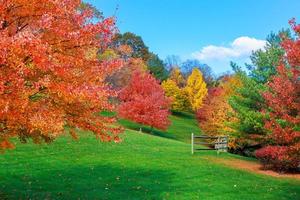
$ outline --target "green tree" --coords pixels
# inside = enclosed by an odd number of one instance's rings
[[[155,54],[149,51],[149,49],[146,45],[141,37],[135,34],[130,32],[127,32],[123,34],[116,34],[113,40],[112,47],[112,48],[117,50],[120,51],[120,49],[124,51],[125,47],[129,47],[130,49],[131,50],[127,50],[125,54],[121,52],[120,56],[126,60],[127,60],[131,58],[141,58],[148,67],[148,69],[153,76],[157,79],[161,81],[166,80],[168,77],[168,72],[165,67],[164,62]]]
[[[163,62],[158,56],[159,55],[153,54],[155,53],[150,53],[149,60],[148,58],[147,65],[149,70],[152,75],[157,79],[161,81],[165,80],[167,79],[169,74],[165,67],[165,66]]]
[[[237,90],[237,95],[232,96],[229,100],[229,102],[234,111],[236,116],[239,120],[236,124],[232,124],[235,130],[241,137],[245,137],[250,134],[264,134],[265,132],[263,128],[263,116],[260,112],[265,104],[263,98],[260,93],[266,89],[264,85],[255,81],[255,79],[249,77],[244,73],[240,72],[239,75],[242,82],[242,87]]]
[[[285,30],[286,31],[281,31],[277,34],[271,33],[267,38],[267,43],[263,50],[256,50],[251,56],[252,65],[247,65],[249,71],[249,75],[241,70],[241,68],[235,64],[232,64],[233,69],[239,74],[243,86],[237,90],[237,94],[233,96],[229,99],[229,103],[233,109],[235,117],[238,118],[238,122],[228,122],[229,125],[240,138],[240,150],[243,154],[252,155],[253,151],[261,146],[260,139],[264,137],[267,134],[264,128],[264,116],[261,111],[267,107],[264,99],[261,94],[269,88],[266,84],[270,79],[270,77],[276,73],[276,68],[285,52],[280,45],[281,39],[280,35],[290,36],[289,31]]]
[[[266,45],[264,49],[260,49],[254,52],[253,53],[250,57],[252,64],[253,65],[247,65],[249,70],[250,70],[250,76],[255,79],[258,83],[266,83],[269,79],[271,76],[276,74],[276,68],[280,63],[281,59],[284,54],[284,51],[282,47],[281,48],[281,43],[283,38],[291,38],[291,34],[289,29],[285,30],[282,30],[277,33],[278,34],[272,33],[267,36],[266,42],[267,41]]]
[[[141,37],[136,35],[136,34],[129,32],[127,32],[123,34],[116,34],[114,38],[113,37],[113,42],[112,44],[114,48],[118,48],[119,46],[126,45],[130,46],[132,50],[132,54],[128,56],[136,58],[142,58],[145,62],[149,59],[150,55],[148,47],[145,44]]]

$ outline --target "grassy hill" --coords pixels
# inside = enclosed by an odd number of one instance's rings
[[[129,129],[139,131],[142,127],[142,131],[148,133],[152,132],[150,133],[153,135],[178,140],[186,143],[190,143],[191,133],[200,134],[201,130],[199,129],[198,124],[193,114],[187,113],[172,113],[174,114],[170,116],[171,123],[172,122],[169,128],[165,131],[163,131],[155,129],[151,132],[151,131],[150,127],[145,126],[126,120],[123,119],[119,121],[123,126]]]
[[[207,156],[214,157],[232,157],[228,154],[222,154],[218,155],[214,152],[202,152],[192,156],[190,152],[190,146],[187,142],[191,132],[199,131],[192,115],[176,115],[171,118],[174,123],[166,132],[156,131],[154,135],[140,133],[134,130],[127,130],[123,136],[124,141],[119,144],[98,142],[91,134],[80,133],[80,140],[74,141],[68,136],[60,138],[50,145],[18,144],[17,149],[0,155],[0,199],[114,199],[128,199],[132,200],[153,199],[185,199],[189,200],[198,199],[218,199],[223,200],[230,199],[273,199],[300,199],[300,181],[289,179],[281,179],[234,169],[211,161]],[[120,122],[129,128],[138,129],[138,125],[124,120]]]

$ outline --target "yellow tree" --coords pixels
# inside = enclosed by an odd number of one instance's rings
[[[165,94],[166,96],[171,98],[172,102],[171,107],[172,110],[177,111],[189,111],[191,107],[190,103],[189,102],[189,97],[187,91],[184,89],[179,88],[176,83],[176,82],[170,79],[168,79],[162,83],[162,86],[165,92]]]
[[[176,67],[172,69],[170,73],[170,79],[174,81],[175,82],[177,86],[182,87],[184,86],[186,81],[185,80],[182,74],[181,73],[180,69],[177,67]]]
[[[205,81],[204,82],[202,74],[200,70],[196,68],[194,68],[190,76],[188,77],[187,84],[185,88],[188,94],[190,103],[192,107],[192,110],[196,111],[197,110],[202,106],[203,100],[207,94],[207,89]]]

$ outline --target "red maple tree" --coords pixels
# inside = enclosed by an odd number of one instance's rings
[[[291,23],[293,29],[298,36],[296,40],[286,39],[282,44],[283,47],[286,53],[286,64],[280,65],[277,69],[278,75],[275,75],[269,84],[270,91],[265,92],[263,95],[269,108],[269,118],[265,124],[265,128],[271,132],[268,138],[270,144],[256,152],[256,156],[260,159],[267,168],[273,168],[279,170],[295,170],[300,168],[300,82],[299,78],[300,72],[300,25],[297,25],[293,19]]]
[[[145,125],[148,125],[153,128],[153,127],[165,130],[169,126],[170,122],[168,118],[169,114],[170,114],[169,109],[170,103],[169,98],[165,97],[164,92],[158,81],[152,76],[146,72],[142,73],[142,72],[137,71],[133,73],[131,81],[128,86],[121,90],[119,97],[121,101],[118,112],[119,116]]]
[[[114,94],[107,86],[104,81],[108,74],[121,66],[121,61],[117,60],[99,61],[97,57],[97,51],[105,49],[115,32],[114,19],[110,18],[98,18],[90,6],[82,4],[80,0],[2,0],[0,4],[0,44],[1,48],[0,55],[0,149],[12,147],[9,138],[17,136],[24,141],[28,138],[32,138],[37,142],[42,139],[48,141],[53,139],[64,132],[64,127],[69,126],[73,135],[76,128],[92,131],[103,140],[119,140],[118,135],[120,128],[111,125],[115,119],[96,115],[95,112],[112,109],[112,105],[108,102],[109,97]]]

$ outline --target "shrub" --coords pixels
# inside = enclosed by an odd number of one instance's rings
[[[263,148],[256,151],[256,156],[262,163],[265,169],[274,169],[278,171],[288,171],[299,170],[300,164],[300,150],[299,152],[300,147],[300,143],[299,142],[298,146],[286,147],[288,146],[267,146]]]

